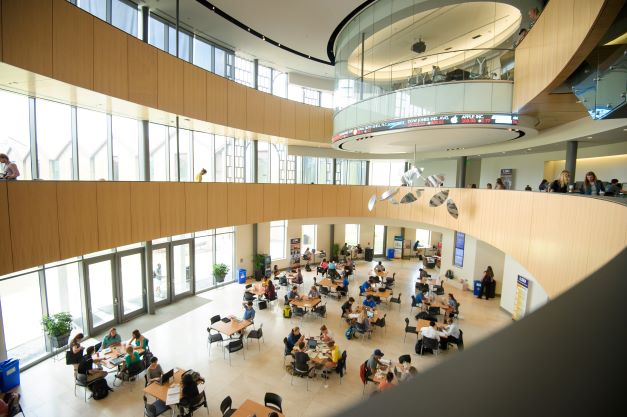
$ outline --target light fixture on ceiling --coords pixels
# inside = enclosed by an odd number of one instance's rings
[[[443,50],[447,51],[453,49],[451,48],[453,47],[448,47]]]
[[[417,43],[416,41],[411,47],[412,51],[416,53],[424,53],[426,50],[426,44],[420,37]]]
[[[588,136],[587,139],[592,139],[593,137],[592,136]]]
[[[473,36],[472,39],[476,39],[482,36],[483,35],[480,34]]]

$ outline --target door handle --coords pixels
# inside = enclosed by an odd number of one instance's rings
[[[118,299],[116,298],[114,298],[114,304],[117,305],[118,303]]]

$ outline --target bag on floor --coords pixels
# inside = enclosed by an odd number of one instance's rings
[[[258,306],[259,310],[262,310],[267,308],[267,302],[264,300],[260,301],[259,300]]]
[[[416,342],[415,347],[415,352],[416,354],[420,354],[421,352],[422,343],[422,339],[420,339]]]
[[[309,264],[308,263],[305,267],[305,269],[307,272],[311,272],[312,270]]]
[[[420,320],[421,319],[429,321],[437,321],[437,318],[431,315],[427,312],[423,312],[425,311],[419,313],[415,316],[416,320]]]
[[[348,340],[352,339],[354,337],[355,329],[353,326],[351,326],[346,330],[345,335]]]
[[[98,400],[106,398],[109,392],[112,391],[107,382],[105,378],[101,378],[94,381],[88,387],[92,392],[92,396],[94,400]]]
[[[291,318],[292,316],[292,311],[290,305],[285,305],[285,307],[283,309],[283,317],[286,318]]]

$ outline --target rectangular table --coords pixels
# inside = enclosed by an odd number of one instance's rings
[[[430,321],[428,320],[421,319],[417,320],[416,330],[419,332],[421,328],[430,326]],[[445,325],[442,323],[436,322],[436,327],[438,330],[442,330],[443,329]]]
[[[292,300],[291,299],[290,304],[298,307],[306,309],[309,308],[314,308],[321,302],[321,298],[315,298],[313,299],[306,297],[304,299],[296,300]]]
[[[369,295],[374,296],[381,298],[387,299],[393,295],[393,291],[389,289],[386,289],[386,290],[382,292],[377,290],[376,291],[368,290],[364,293],[366,297],[367,296]]]
[[[256,283],[251,287],[246,289],[246,291],[259,297],[265,294],[265,289],[261,283]]]
[[[97,352],[92,355],[92,359],[95,361],[100,360],[104,366],[111,369],[116,367],[116,365],[112,364],[110,360],[122,357],[126,354],[126,343],[118,346],[112,346],[110,352],[106,353],[101,352]],[[140,347],[133,346],[134,351],[141,355],[144,353],[144,349]]]
[[[240,320],[236,318],[231,317],[231,319],[228,323],[222,322],[224,321],[219,321],[211,325],[211,328],[217,331],[230,337],[234,334],[244,329],[252,324],[252,322],[247,320]]]
[[[255,415],[258,417],[267,417],[270,412],[276,412],[280,417],[284,417],[284,414],[249,399],[248,399],[238,407],[236,412],[231,415],[231,417],[249,417]]]
[[[324,287],[326,287],[333,291],[337,291],[337,287],[344,287],[340,284],[342,284],[342,280],[336,280],[335,284],[329,278],[325,278],[320,281],[320,285]]]
[[[170,386],[174,384],[180,384],[182,376],[185,371],[181,369],[175,369],[173,377],[167,384],[160,385],[155,382],[150,384],[144,388],[144,393],[165,402],[167,397],[167,392]]]

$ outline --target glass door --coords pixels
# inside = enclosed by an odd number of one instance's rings
[[[374,236],[374,255],[384,255],[384,249],[385,243],[384,245],[385,233],[385,225],[375,225]]]
[[[121,304],[120,309],[121,316],[126,320],[146,312],[144,274],[144,260],[143,249],[134,250],[118,254],[119,282],[118,288],[119,288]]]
[[[190,295],[192,291],[192,279],[193,273],[192,269],[191,256],[192,250],[190,241],[181,242],[172,243],[172,280],[174,292],[173,295],[176,298],[183,296]]]
[[[92,335],[100,330],[111,326],[117,322],[117,310],[118,300],[115,289],[113,272],[114,260],[114,256],[110,255],[105,258],[97,258],[84,261],[87,284],[88,296],[89,328]]]
[[[166,304],[170,302],[169,289],[169,244],[165,244],[158,246],[153,246],[152,254],[153,282],[154,302],[158,305]]]

